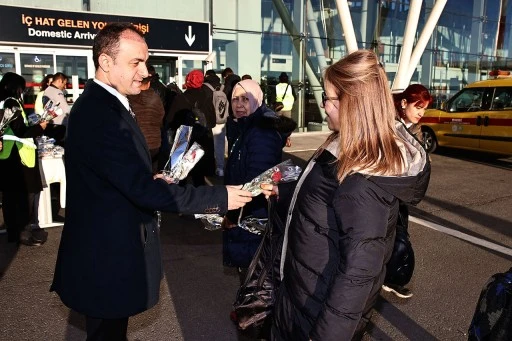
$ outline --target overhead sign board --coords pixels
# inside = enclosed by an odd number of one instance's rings
[[[129,22],[137,26],[144,36],[150,50],[180,53],[202,53],[207,54],[211,52],[210,40],[210,23],[206,22],[181,21],[149,18],[100,14],[85,12],[58,11],[43,9],[0,5],[0,42],[19,44],[44,45],[85,46],[90,47],[97,32],[109,22]]]

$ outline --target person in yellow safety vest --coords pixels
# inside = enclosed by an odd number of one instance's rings
[[[7,72],[0,81],[0,109],[5,113],[9,111],[14,112],[14,119],[9,124],[3,135],[3,147],[0,153],[0,189],[2,193],[2,207],[4,219],[8,234],[8,242],[14,242],[32,246],[40,245],[46,241],[47,233],[39,228],[37,216],[39,197],[43,187],[37,157],[36,147],[33,138],[42,135],[48,123],[44,122],[30,126],[22,104],[22,95],[26,87],[25,78],[15,73]]]
[[[294,93],[292,86],[289,82],[288,75],[284,72],[282,72],[279,77],[279,82],[276,86],[276,102],[283,102],[283,108],[277,114],[291,118],[291,112],[295,100]]]
[[[36,99],[34,105],[34,110],[37,115],[42,116],[44,112],[43,96],[46,89],[53,81],[53,74],[47,74],[43,79],[41,82],[41,86],[39,92],[36,97]]]

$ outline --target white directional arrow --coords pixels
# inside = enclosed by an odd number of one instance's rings
[[[194,43],[195,39],[195,35],[192,34],[192,26],[189,25],[188,28],[188,34],[189,35],[185,34],[185,39],[189,46],[190,46]]]

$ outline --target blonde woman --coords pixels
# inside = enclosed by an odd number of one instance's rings
[[[350,54],[329,67],[325,70],[323,102],[329,127],[333,132],[309,162],[294,190],[290,202],[281,268],[282,281],[276,305],[272,333],[272,340],[342,340],[361,339],[385,277],[386,264],[392,252],[400,200],[415,205],[422,199],[428,185],[430,170],[427,154],[418,141],[400,124],[396,125],[394,105],[385,72],[372,51],[361,50]],[[283,185],[278,188],[279,200],[287,202],[285,193],[290,191]]]

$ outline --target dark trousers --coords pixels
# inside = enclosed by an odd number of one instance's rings
[[[86,341],[127,341],[127,335],[128,317],[124,318],[116,319],[99,319],[86,316],[86,325],[87,337]]]
[[[28,196],[26,192],[20,191],[3,191],[3,204],[2,208],[3,210],[4,222],[7,228],[9,242],[18,242],[20,238],[20,234],[22,230],[29,222],[29,211]]]

